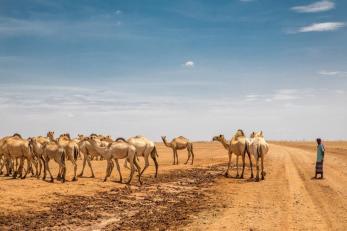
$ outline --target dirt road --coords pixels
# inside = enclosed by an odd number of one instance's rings
[[[167,230],[289,230],[347,230],[347,224],[347,146],[347,142],[334,142],[326,143],[327,153],[325,163],[325,180],[313,180],[315,156],[314,143],[281,142],[271,143],[269,153],[266,157],[265,165],[267,174],[266,180],[259,183],[249,180],[250,168],[246,169],[245,179],[225,178],[222,174],[226,167],[227,156],[224,148],[218,143],[199,142],[194,144],[196,159],[193,166],[183,164],[187,156],[185,151],[179,152],[180,166],[171,166],[172,155],[170,150],[160,144],[158,145],[160,172],[158,180],[152,177],[154,170],[152,166],[146,173],[143,186],[139,185],[136,178],[130,187],[113,182],[119,176],[114,176],[107,182],[102,182],[105,170],[105,161],[94,161],[93,163],[97,178],[79,178],[79,182],[68,182],[64,184],[57,182],[53,184],[32,178],[22,180],[0,177],[1,202],[0,207],[0,229],[38,229],[105,230]],[[68,179],[70,179],[72,167],[68,163]],[[235,167],[229,173],[235,177]],[[127,176],[128,170],[122,169],[123,174]]]

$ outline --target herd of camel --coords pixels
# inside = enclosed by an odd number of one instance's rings
[[[83,176],[84,170],[87,163],[90,168],[92,177],[95,177],[91,161],[95,158],[100,158],[107,161],[106,173],[104,181],[110,176],[115,164],[117,168],[121,183],[122,179],[119,162],[120,159],[125,159],[124,165],[127,169],[130,163],[130,178],[125,182],[129,185],[136,170],[138,173],[138,180],[142,184],[141,177],[143,173],[149,166],[149,157],[153,160],[155,167],[155,177],[157,177],[158,171],[158,153],[154,142],[142,136],[131,137],[127,139],[121,138],[114,140],[109,136],[105,136],[93,134],[89,136],[78,135],[78,137],[72,140],[68,133],[60,135],[58,139],[54,137],[54,132],[50,131],[46,136],[38,136],[25,139],[19,134],[4,137],[0,139],[0,175],[3,174],[3,169],[6,168],[5,176],[25,178],[28,172],[39,179],[43,171],[42,180],[46,179],[47,172],[49,173],[51,182],[55,181],[49,166],[49,161],[53,160],[59,165],[59,169],[57,179],[65,183],[66,169],[65,161],[70,161],[74,167],[74,173],[72,181],[76,181],[78,176]],[[253,132],[248,139],[240,128],[234,135],[230,141],[227,141],[223,135],[216,136],[211,140],[220,142],[228,152],[229,160],[225,176],[228,176],[229,171],[231,164],[232,154],[236,154],[236,159],[237,173],[236,178],[243,178],[245,166],[245,158],[248,154],[251,170],[251,178],[253,178],[253,169],[251,156],[253,156],[256,162],[256,181],[260,181],[259,172],[259,161],[261,164],[261,178],[263,181],[265,176],[264,167],[264,157],[269,149],[262,132]],[[173,165],[178,164],[178,156],[177,151],[187,149],[188,157],[185,163],[186,165],[191,158],[191,165],[194,161],[193,143],[183,136],[176,137],[169,143],[164,135],[162,139],[166,147],[172,148],[173,154]],[[77,158],[83,158],[83,164],[81,172],[77,176]],[[243,166],[241,175],[239,175],[239,157],[242,156]],[[145,164],[142,170],[138,162],[138,157],[143,157]],[[23,166],[27,163],[26,168]]]

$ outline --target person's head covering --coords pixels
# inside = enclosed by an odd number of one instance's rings
[[[317,138],[316,140],[318,144],[321,144],[321,140],[322,142],[321,138]]]

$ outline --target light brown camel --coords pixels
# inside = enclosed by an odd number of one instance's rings
[[[256,166],[257,172],[255,181],[256,180],[258,183],[259,179],[259,158],[261,161],[261,179],[264,180],[265,178],[266,173],[264,170],[264,156],[268,153],[269,147],[269,146],[265,140],[262,131],[258,132],[252,132],[250,139],[249,150],[250,152],[254,157],[256,161]]]
[[[177,164],[178,166],[178,157],[177,150],[180,150],[187,149],[188,153],[188,158],[185,164],[187,164],[190,158],[191,157],[192,157],[191,162],[191,164],[193,164],[194,158],[193,148],[193,144],[186,138],[182,136],[177,137],[175,138],[170,142],[169,143],[166,139],[166,135],[161,137],[166,147],[172,148],[173,152],[174,162],[173,160],[173,165]]]
[[[63,147],[60,147],[57,141],[50,141],[50,143],[44,145],[44,152],[43,157],[45,162],[44,163],[44,171],[43,180],[47,179],[46,178],[46,171],[48,171],[50,175],[51,179],[51,182],[54,182],[54,179],[50,170],[49,166],[49,162],[52,158],[59,166],[59,170],[58,177],[64,184],[65,180],[66,169],[65,162],[65,151]]]
[[[51,173],[49,166],[49,160],[54,159],[56,163],[58,163],[59,167],[59,171],[58,175],[60,179],[64,184],[65,180],[66,170],[65,162],[66,156],[64,147],[61,147],[58,142],[58,141],[54,139],[54,132],[50,132],[48,133],[50,140],[50,142],[43,145],[43,155],[42,155],[44,162],[44,171],[43,180],[47,179],[46,178],[46,171],[48,171],[50,175],[51,179],[51,182],[54,182],[54,179]]]
[[[3,147],[5,151],[4,156],[5,154],[5,159],[11,160],[15,160],[20,159],[20,163],[18,169],[14,167],[12,163],[11,166],[14,169],[13,178],[17,178],[16,177],[19,172],[19,177],[23,179],[24,178],[25,178],[28,172],[31,167],[33,161],[34,161],[32,152],[29,145],[29,142],[21,137],[19,134],[15,134],[11,137],[7,138],[4,142]],[[23,175],[23,171],[24,161],[26,158],[28,166],[24,176]]]
[[[42,170],[43,165],[44,166],[43,151],[43,145],[44,145],[50,142],[50,138],[41,136],[37,136],[35,137],[29,138],[28,140],[33,152],[33,154],[36,158],[38,162],[38,167],[36,176],[37,176],[38,179],[41,174]]]
[[[79,135],[80,142],[78,143],[80,151],[81,152],[83,153],[83,163],[81,173],[77,176],[82,177],[84,172],[84,170],[87,162],[92,174],[92,176],[90,177],[94,178],[95,177],[92,166],[91,161],[95,157],[100,156],[100,155],[96,150],[94,146],[90,143],[89,138],[93,138],[94,141],[99,143],[99,145],[105,147],[106,145],[107,147],[109,143],[106,143],[106,141],[101,141],[99,137],[95,134],[91,134],[90,137],[84,137],[83,135]],[[114,141],[112,140],[111,140],[112,142]]]
[[[240,178],[239,171],[239,166],[238,161],[240,156],[242,157],[243,165],[242,174],[241,172],[241,177],[242,179],[244,175],[245,163],[245,154],[247,153],[249,158],[251,170],[251,178],[253,178],[252,162],[251,159],[250,154],[248,151],[248,143],[243,131],[240,128],[234,135],[229,143],[225,139],[224,135],[221,135],[213,137],[213,141],[217,141],[221,142],[224,147],[224,148],[228,150],[229,161],[228,162],[228,167],[225,173],[225,176],[228,176],[228,173],[231,165],[232,153],[236,154],[236,159],[237,173],[236,178]]]
[[[158,156],[156,148],[154,142],[148,139],[143,136],[134,136],[136,137],[131,137],[127,139],[127,142],[135,146],[136,150],[137,156],[141,156],[143,157],[145,161],[145,165],[141,173],[141,176],[143,173],[149,165],[149,156],[151,157],[154,162],[156,171],[155,173],[155,177],[157,177],[158,171],[158,163],[157,158]],[[125,167],[127,167],[127,161],[124,162]],[[119,138],[116,140],[122,139],[124,138]]]
[[[112,159],[116,160],[118,171],[120,175],[120,179],[122,179],[121,176],[120,167],[119,169],[118,159],[125,159],[125,157],[130,164],[131,170],[131,172],[129,178],[129,180],[125,183],[129,184],[131,181],[136,167],[139,173],[142,172],[136,160],[136,148],[132,145],[127,142],[121,141],[116,141],[111,143],[106,147],[102,147],[99,142],[95,141],[95,137],[91,137],[86,139],[93,145],[94,148],[107,162],[106,174],[104,180],[105,182],[107,179],[111,174],[114,165],[112,161]],[[139,174],[137,178],[142,185],[141,174]]]
[[[74,167],[74,175],[72,179],[72,181],[77,181],[77,164],[76,162],[79,155],[79,147],[77,143],[75,141],[71,140],[70,135],[67,133],[60,135],[59,139],[58,140],[59,145],[64,148],[67,159],[71,162]]]
[[[10,165],[10,160],[5,157],[5,153],[7,152],[7,149],[5,145],[5,141],[12,136],[5,136],[0,139],[0,158],[1,162],[0,169],[0,175],[4,174],[3,173],[3,168],[6,167],[6,172],[7,170],[6,176],[9,176],[10,174],[9,163]]]

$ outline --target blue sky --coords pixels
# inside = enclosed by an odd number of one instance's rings
[[[143,134],[157,141],[161,135],[173,136],[184,135],[194,140],[206,140],[219,132],[231,137],[236,129],[242,128],[248,132],[262,129],[269,139],[311,139],[318,136],[328,139],[346,139],[345,126],[347,95],[347,2],[342,0],[304,1],[246,0],[209,1],[7,1],[0,0],[0,114],[2,121],[0,135],[18,132],[28,135],[44,134],[49,130],[60,132],[68,131],[73,134],[94,132],[122,136]]]

